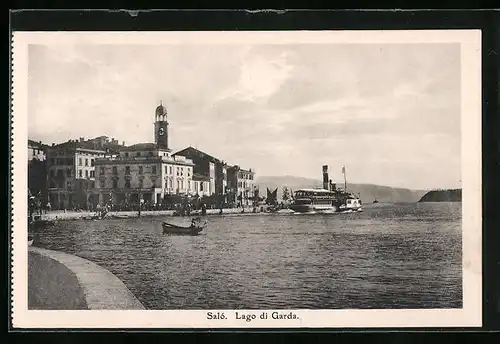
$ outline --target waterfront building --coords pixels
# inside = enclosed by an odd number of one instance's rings
[[[66,142],[48,147],[46,156],[47,166],[48,199],[51,209],[71,209],[78,208],[85,209],[92,208],[96,205],[96,201],[92,191],[94,187],[95,177],[95,169],[94,164],[96,159],[104,157],[107,152],[93,142],[84,140],[84,137],[77,140],[70,140]]]
[[[227,170],[228,166],[224,161],[190,146],[174,154],[175,155],[181,155],[191,159],[194,163],[194,173],[208,178],[210,184],[212,195],[225,196],[227,192]],[[227,200],[222,196],[221,201],[225,203]]]
[[[255,173],[252,169],[246,170],[241,168],[237,165],[228,168],[228,186],[230,191],[229,194],[230,203],[236,203],[237,205],[248,206],[253,206],[255,196],[258,195],[258,189],[255,182]]]
[[[44,144],[40,141],[28,140],[28,161],[33,161],[31,160],[35,159],[39,161],[45,161],[46,159],[46,153],[48,146]]]
[[[42,199],[47,200],[47,174],[46,153],[48,146],[39,141],[28,140],[28,188],[32,195],[38,197],[40,201]]]
[[[110,157],[104,157],[95,161],[97,174],[97,180],[94,191],[99,195],[99,203],[104,204],[111,202],[116,205],[136,205],[140,202],[151,204],[160,204],[171,195],[199,196],[210,195],[211,190],[209,181],[195,175],[193,160],[178,154],[172,155],[171,150],[168,146],[168,132],[167,109],[162,104],[155,110],[155,143],[141,143],[121,148],[118,155]]]
[[[197,196],[202,197],[204,196],[206,197],[212,195],[211,182],[210,177],[203,175],[195,173],[193,173],[193,182],[195,195],[199,195]]]

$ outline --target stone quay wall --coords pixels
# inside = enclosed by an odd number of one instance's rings
[[[72,255],[56,251],[30,246],[28,250],[28,305],[29,309],[49,310],[53,309],[66,310],[76,310],[80,309],[95,310],[144,310],[145,308],[123,283],[109,271],[88,260]]]

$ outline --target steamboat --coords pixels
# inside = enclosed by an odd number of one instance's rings
[[[344,189],[342,190],[337,189],[335,184],[330,180],[328,178],[328,165],[323,165],[323,188],[301,189],[295,191],[294,200],[290,206],[290,209],[299,213],[329,213],[362,211],[362,201],[352,193],[347,192],[347,184],[345,174],[345,167],[343,167],[342,171],[344,175]]]

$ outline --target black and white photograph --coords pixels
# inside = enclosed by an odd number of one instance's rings
[[[481,134],[480,33],[476,30],[312,32],[182,32],[14,33],[13,125],[14,197],[13,250],[14,322],[30,327],[272,327],[469,326],[481,323]],[[103,324],[102,311],[116,311]]]

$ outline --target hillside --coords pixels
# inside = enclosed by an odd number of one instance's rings
[[[420,202],[462,202],[462,189],[450,189],[448,190],[434,190],[430,191],[423,196],[419,201]]]
[[[363,203],[371,203],[376,199],[380,202],[418,202],[428,190],[414,190],[369,184],[348,184],[347,187],[349,192],[356,194],[360,194]],[[323,183],[319,180],[292,176],[263,176],[257,178],[257,184],[260,188],[260,194],[266,197],[266,188],[273,190],[278,187],[278,197],[281,198],[282,187],[286,185],[290,189],[295,190],[303,188],[321,187]],[[343,188],[343,184],[338,186]]]

